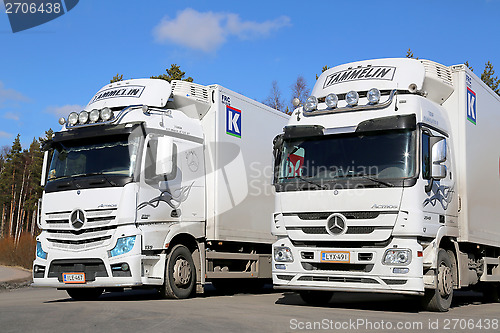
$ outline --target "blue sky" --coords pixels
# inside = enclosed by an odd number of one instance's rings
[[[82,0],[73,10],[47,24],[13,34],[2,1],[0,7],[0,145],[10,145],[19,132],[24,149],[49,128],[59,130],[57,119],[86,105],[90,98],[118,72],[126,78],[138,78],[161,74],[174,62],[198,83],[205,85],[216,83],[260,101],[269,95],[272,80],[276,80],[286,100],[290,99],[290,87],[299,75],[304,75],[311,89],[324,64],[331,67],[350,61],[387,57],[404,57],[410,47],[416,56],[449,65],[467,62],[480,74],[486,61],[491,61],[500,77],[500,41],[498,36],[500,16],[500,0],[443,0],[313,1],[250,1],[88,0]]]

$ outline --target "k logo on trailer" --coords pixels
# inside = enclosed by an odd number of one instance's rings
[[[476,95],[474,91],[467,87],[467,119],[475,125],[476,125],[477,116],[476,111]]]
[[[241,127],[242,121],[241,110],[239,110],[235,108],[230,106],[226,106],[226,133],[233,136],[240,138],[241,138]]]

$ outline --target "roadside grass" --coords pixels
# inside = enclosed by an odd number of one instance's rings
[[[35,258],[36,240],[30,233],[23,233],[20,237],[16,247],[14,238],[10,237],[0,239],[0,264],[8,266],[19,266],[31,270],[33,262]]]

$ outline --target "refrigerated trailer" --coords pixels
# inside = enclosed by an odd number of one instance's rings
[[[272,233],[279,238],[274,245],[273,268],[273,282],[276,288],[297,290],[306,302],[328,302],[334,291],[374,292],[418,295],[427,309],[446,312],[451,303],[454,290],[469,288],[481,289],[490,300],[498,301],[500,274],[500,132],[497,127],[500,122],[500,97],[485,84],[465,65],[446,66],[427,60],[403,59],[379,59],[350,63],[329,69],[320,76],[306,102],[294,111],[289,123],[274,141],[276,201]]]
[[[185,298],[202,291],[207,281],[242,285],[271,278],[271,244],[276,240],[270,233],[269,219],[273,211],[272,181],[266,176],[272,168],[272,139],[286,124],[288,116],[219,85],[204,86],[188,82],[147,79],[135,79],[110,84],[100,89],[83,110],[60,120],[62,128],[47,142],[42,183],[44,188],[40,204],[39,225],[41,232],[37,239],[37,254],[33,266],[33,286],[64,288],[73,299],[97,298],[105,290],[142,287],[157,287],[166,298]]]

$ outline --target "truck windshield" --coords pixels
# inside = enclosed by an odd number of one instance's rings
[[[414,177],[416,164],[415,131],[403,130],[365,133],[357,133],[306,138],[285,140],[283,150],[282,159],[280,165],[278,183],[282,184],[302,182],[316,185],[317,188],[325,188],[325,184],[348,181],[356,183],[393,186],[395,182],[407,178]]]
[[[140,137],[132,137],[128,135],[114,135],[84,140],[74,140],[58,142],[55,148],[47,178],[49,182],[57,179],[69,177],[78,177],[96,175],[104,175],[132,177],[134,171],[136,159],[140,141]]]

